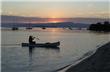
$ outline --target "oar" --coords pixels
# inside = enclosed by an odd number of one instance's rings
[[[1,46],[17,46],[22,44],[1,44]]]
[[[35,39],[40,40],[37,36],[37,39],[35,36]]]

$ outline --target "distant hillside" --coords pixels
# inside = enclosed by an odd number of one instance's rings
[[[35,23],[48,22],[48,20],[51,18],[47,18],[33,17],[29,17],[15,16],[1,15],[1,22],[4,23]],[[83,23],[88,24],[95,23],[99,22],[110,21],[110,19],[106,19],[96,18],[54,18],[57,20],[63,20],[64,22],[68,22],[79,23]]]
[[[18,16],[14,16],[2,15],[1,18],[2,23],[24,23],[37,22],[45,22],[46,20],[47,19],[36,17],[26,17]]]
[[[88,28],[89,26],[89,24],[78,23],[66,22],[60,22],[58,23],[2,23],[1,26],[4,27],[69,27],[82,28]]]

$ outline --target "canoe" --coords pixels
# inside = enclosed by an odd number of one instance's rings
[[[23,43],[22,44],[23,47],[27,47],[31,46],[36,47],[58,47],[60,44],[60,42],[56,42],[52,43],[37,43],[35,44]]]

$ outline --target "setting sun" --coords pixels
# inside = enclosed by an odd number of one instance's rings
[[[57,30],[58,29],[53,29],[55,28],[51,29],[52,32],[56,32]]]
[[[54,21],[50,21],[48,22],[57,23],[62,21],[52,20]]]
[[[57,18],[50,18],[49,17],[48,22],[56,23],[59,22],[63,22],[64,20]]]

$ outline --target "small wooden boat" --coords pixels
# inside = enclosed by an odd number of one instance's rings
[[[39,47],[58,47],[60,44],[60,42],[56,42],[52,43],[37,43],[35,44],[23,43],[22,44],[23,47],[28,47],[26,46],[30,47],[28,46]]]
[[[18,27],[12,27],[12,30],[18,30]]]

